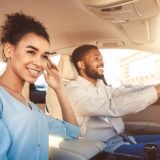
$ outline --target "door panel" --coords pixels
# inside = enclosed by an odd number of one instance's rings
[[[132,134],[160,134],[160,103],[158,100],[156,103],[150,106],[146,109],[140,112],[135,114],[131,114],[123,117],[124,123],[125,121],[126,132],[128,132]]]

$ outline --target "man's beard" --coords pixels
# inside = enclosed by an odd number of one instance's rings
[[[91,68],[87,65],[84,67],[86,67],[85,71],[87,76],[91,78],[96,80],[99,79],[103,79],[104,78],[104,74],[99,75],[101,74],[97,74],[99,73],[95,71],[90,69]]]

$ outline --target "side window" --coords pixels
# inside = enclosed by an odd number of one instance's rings
[[[37,103],[45,103],[45,99],[46,93],[47,84],[46,83],[43,75],[41,75],[34,84],[30,84],[29,91],[29,98],[32,102]],[[50,57],[54,64],[55,63],[57,66],[58,64],[60,59],[60,55],[54,55]]]
[[[30,84],[29,87],[29,98],[32,102],[37,103],[45,103],[46,89],[45,91],[46,88],[43,84],[43,83],[37,85],[34,83],[35,84]]]
[[[155,84],[159,83],[160,79],[160,55],[155,53],[146,52],[138,50],[120,49],[104,49],[100,50],[103,56],[105,65],[105,70],[104,74],[108,85],[110,85],[114,87],[126,86],[137,85],[146,85]]]
[[[4,62],[0,62],[0,75],[2,75],[6,67],[6,63]]]

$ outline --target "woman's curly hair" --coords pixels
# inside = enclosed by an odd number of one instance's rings
[[[12,44],[12,45],[16,45],[21,39],[22,37],[28,33],[33,33],[37,34],[37,35],[42,37],[48,41],[49,43],[49,36],[47,32],[45,27],[40,22],[35,20],[33,17],[29,16],[26,15],[21,12],[8,15],[10,14],[6,14],[6,18],[7,18],[3,25],[1,26],[0,31],[0,41],[2,45],[3,45],[8,42]],[[6,62],[4,52],[3,54],[3,58]]]

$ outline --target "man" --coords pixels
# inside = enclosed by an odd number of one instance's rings
[[[81,134],[86,138],[99,140],[106,143],[105,151],[109,152],[113,152],[134,155],[144,157],[144,146],[147,142],[154,143],[160,146],[160,135],[156,135],[152,136],[151,135],[132,137],[124,134],[124,124],[120,116],[128,115],[127,114],[139,112],[156,101],[160,95],[160,86],[149,86],[132,88],[114,89],[110,87],[105,85],[102,80],[104,77],[103,73],[104,71],[104,67],[103,58],[97,47],[92,45],[83,45],[74,50],[71,59],[79,75],[77,80],[72,80],[66,87],[69,98],[71,102],[74,107],[74,110],[81,128]]]

